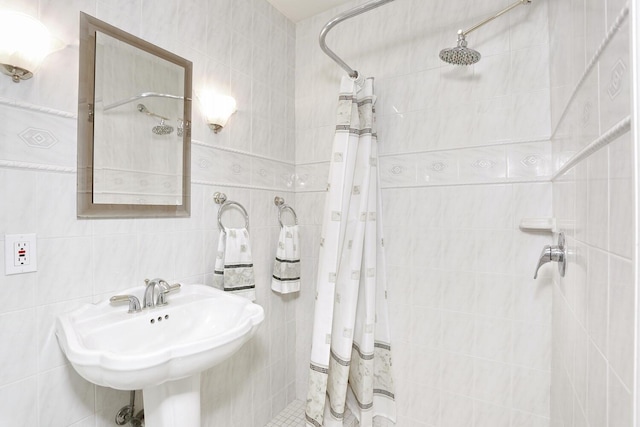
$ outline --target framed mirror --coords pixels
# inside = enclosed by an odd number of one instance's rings
[[[190,216],[190,163],[192,84],[192,63],[185,59],[86,14],[80,13],[80,56],[78,122],[78,170],[77,217],[175,217]]]

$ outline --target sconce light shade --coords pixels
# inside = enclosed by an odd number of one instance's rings
[[[15,83],[31,78],[46,56],[61,47],[60,42],[52,37],[46,27],[38,20],[28,15],[18,12],[0,11],[0,72],[11,76]]]
[[[235,100],[233,97],[219,94],[211,91],[206,91],[201,93],[199,97],[202,109],[210,128],[216,133],[217,133],[225,126],[231,115],[237,111],[237,105]]]

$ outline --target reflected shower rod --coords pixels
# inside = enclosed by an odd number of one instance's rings
[[[183,100],[184,98],[183,96],[179,96],[175,95],[158,93],[154,92],[145,92],[130,98],[115,102],[104,107],[102,111],[106,111],[120,106],[128,103],[136,101],[140,99],[152,97],[157,97]]]

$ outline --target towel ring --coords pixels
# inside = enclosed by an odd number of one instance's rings
[[[220,204],[220,207],[218,211],[217,219],[220,230],[226,233],[227,229],[222,223],[222,214],[224,210],[230,207],[234,206],[240,209],[244,217],[245,221],[245,228],[249,231],[249,217],[248,213],[242,204],[238,202],[227,200],[225,193],[216,192],[214,195],[214,201],[218,204]]]
[[[288,210],[292,215],[293,216],[295,225],[298,225],[298,222],[297,215],[294,209],[289,205],[287,205],[282,197],[277,196],[274,200],[274,204],[279,208],[278,216],[278,220],[282,228],[283,227],[284,227],[281,217],[284,210]]]

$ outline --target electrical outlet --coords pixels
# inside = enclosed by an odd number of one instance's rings
[[[5,235],[5,275],[25,273],[37,271],[37,255],[36,234],[16,234],[14,235]]]

